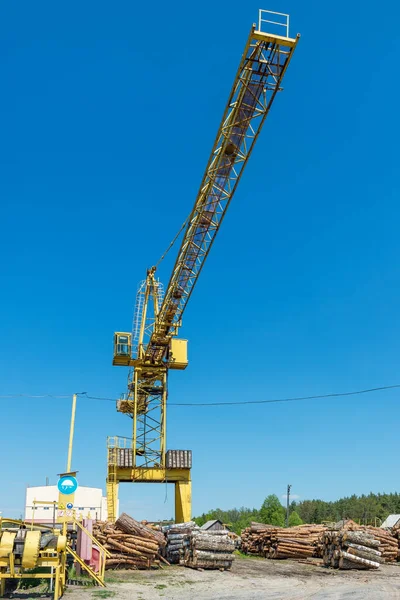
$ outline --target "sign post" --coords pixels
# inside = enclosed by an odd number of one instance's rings
[[[66,523],[73,520],[73,513],[75,493],[78,487],[78,482],[76,478],[77,472],[61,473],[57,486],[59,494],[58,501],[57,522],[62,523]]]

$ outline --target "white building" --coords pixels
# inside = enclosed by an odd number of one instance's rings
[[[58,491],[57,486],[36,486],[34,487],[28,487],[26,491],[25,514],[25,519],[43,523],[52,523],[53,519],[54,509],[52,505],[40,504],[40,502],[58,502]],[[75,493],[74,506],[75,514],[78,519],[81,515],[84,519],[89,516],[96,520],[107,520],[107,499],[103,495],[102,489],[79,486]],[[57,505],[56,507],[55,517],[57,517]],[[36,499],[36,504],[33,503]]]

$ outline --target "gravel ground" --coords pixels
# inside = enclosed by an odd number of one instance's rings
[[[312,600],[365,600],[400,599],[400,565],[383,565],[378,572],[354,571],[335,571],[319,566],[304,564],[289,560],[277,561],[247,558],[237,558],[231,571],[226,572],[212,571],[197,571],[180,567],[165,568],[161,571],[119,572],[109,572],[106,590],[87,588],[82,589],[69,587],[65,596],[66,600],[93,600],[97,598],[114,598],[114,600],[154,600],[163,598],[167,600],[256,600],[265,599]]]

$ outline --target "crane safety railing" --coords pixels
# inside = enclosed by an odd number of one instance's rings
[[[289,22],[290,18],[289,14],[260,9],[259,12],[258,31],[262,32],[264,29],[264,24],[267,23],[268,32],[272,33],[270,25],[276,26],[276,30],[281,34],[288,38],[289,38]]]

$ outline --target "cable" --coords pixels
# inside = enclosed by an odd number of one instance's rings
[[[157,262],[155,266],[156,267],[158,267],[161,262],[162,261],[173,246],[181,233],[189,221],[190,215],[189,215],[184,222],[178,232],[173,239],[164,253],[161,257]]]
[[[168,403],[168,406],[206,407],[209,406],[222,406],[243,405],[258,404],[279,403],[301,401],[316,399],[320,399],[358,395],[400,388],[400,383],[394,385],[384,386],[359,390],[350,392],[331,393],[329,394],[304,396],[262,400],[253,400],[226,402],[194,403],[176,403],[174,402]],[[14,398],[18,397],[35,398],[71,398],[73,394],[65,395],[44,394],[42,395],[20,394],[9,394],[5,395],[0,395],[0,398]],[[86,392],[76,393],[81,398],[91,400],[116,402],[117,398],[89,396]]]
[[[392,389],[400,388],[400,384],[396,384],[394,385],[377,387],[348,392],[324,394],[325,395],[314,395],[298,397],[293,397],[276,399],[224,402],[196,403],[168,403],[168,406],[191,406],[189,407],[220,406],[245,405],[250,404],[259,404],[278,403],[300,401],[315,399],[320,399],[336,397],[343,397],[363,394]],[[86,398],[92,400],[111,401],[116,402],[115,398],[96,397],[85,395]]]
[[[45,394],[41,395],[21,394],[10,394],[8,395],[0,395],[0,398],[14,398],[18,397],[35,398],[71,398],[73,394],[65,395],[61,395]]]

